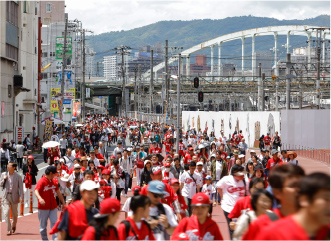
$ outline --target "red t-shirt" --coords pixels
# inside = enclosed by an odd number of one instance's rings
[[[235,205],[231,212],[228,216],[228,218],[232,219],[233,218],[238,218],[242,215],[242,211],[246,211],[245,210],[249,211],[253,210],[251,204],[251,197],[250,195],[239,199],[235,204]]]
[[[170,152],[170,150],[172,146],[173,145],[169,142],[165,142],[166,152]]]
[[[203,153],[199,153],[198,156],[198,161],[199,159],[199,158],[203,156]],[[206,158],[208,159],[208,153],[205,153]]]
[[[184,164],[189,164],[192,160],[192,157],[195,156],[194,154],[191,158],[191,155],[190,154],[186,154],[184,158]]]
[[[104,159],[105,160],[104,156],[100,153],[96,154],[96,157],[99,159]]]
[[[130,222],[131,226],[127,237],[126,232],[125,225],[122,223],[120,223],[117,229],[118,231],[118,236],[119,236],[118,240],[152,240],[156,240],[152,231],[142,219],[141,224],[141,226],[139,230],[134,220],[130,217],[129,216],[126,220]],[[108,239],[111,240],[116,240],[118,239]],[[134,236],[137,235],[137,238]],[[133,228],[134,232],[132,230]]]
[[[273,168],[273,167],[278,165],[282,165],[284,164],[282,160],[283,159],[278,158],[277,163],[272,157],[270,160],[269,158],[267,165],[266,164],[266,169],[270,169],[269,170]]]
[[[270,219],[266,214],[264,214],[260,216],[250,224],[246,232],[242,237],[242,240],[256,240],[257,235],[259,235],[263,229],[273,223]],[[282,214],[280,213],[279,209],[274,209],[273,211],[281,218],[283,218]]]
[[[105,232],[102,233],[100,237],[100,240],[118,240],[118,238],[115,233],[115,229],[113,228],[108,227],[108,229],[109,233],[105,231]],[[95,233],[95,228],[93,226],[89,226],[85,231],[83,235],[81,240],[96,240]]]
[[[43,210],[52,210],[56,208],[57,208],[57,202],[56,204],[55,194],[58,189],[59,189],[57,185],[55,184],[54,179],[50,180],[45,177],[47,176],[43,176],[37,183],[36,187],[34,188],[39,191],[40,196],[44,199],[45,203],[44,205],[41,205],[38,199],[38,209]]]
[[[169,205],[170,206],[178,197],[176,193],[173,190],[169,184],[164,183],[165,185],[165,190],[166,194],[164,194],[164,198],[166,201],[165,203],[162,199],[161,202]],[[147,196],[148,189],[149,185],[146,185],[141,191],[141,195],[143,195]]]
[[[179,149],[178,153],[180,156],[184,156],[184,149],[185,147],[183,143],[179,143]]]
[[[290,216],[282,219],[271,223],[268,227],[264,227],[256,236],[256,240],[330,240],[330,226],[325,226],[320,229],[315,237],[309,237],[307,232],[295,221],[292,216]],[[277,230],[277,232],[274,231]]]
[[[154,148],[150,148],[149,153],[151,154],[154,153],[152,154],[157,153],[162,153],[162,151],[160,147],[152,147]]]
[[[269,137],[267,136],[266,136],[263,138],[265,145],[270,145],[271,139],[270,135]]]
[[[188,240],[223,240],[223,238],[216,222],[214,221],[209,217],[206,220],[203,224],[199,224],[197,217],[194,215],[190,216],[192,217],[182,219],[182,220],[175,229],[171,238],[171,240],[179,240],[181,236],[182,233],[185,233],[190,239]]]

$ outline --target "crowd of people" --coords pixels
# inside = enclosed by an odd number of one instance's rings
[[[214,131],[190,129],[185,134],[179,129],[179,140],[175,140],[178,130],[172,125],[101,115],[86,116],[85,122],[79,125],[55,126],[50,140],[58,144],[44,149],[44,162],[48,164],[41,178],[37,180],[39,171],[32,154],[27,156],[26,160],[8,161],[4,167],[8,170],[1,174],[0,185],[3,189],[3,206],[8,236],[16,232],[18,203],[23,202],[28,207],[28,193],[32,190],[38,201],[39,228],[42,240],[48,240],[48,233],[55,240],[224,240],[219,225],[213,219],[215,207],[220,206],[227,221],[226,225],[232,240],[281,240],[330,239],[330,177],[322,173],[305,174],[294,151],[279,150],[282,141],[277,132],[272,138],[269,134],[260,138],[260,152],[253,149],[249,150],[241,130],[236,131],[227,137],[222,131],[217,138]],[[121,211],[125,213],[125,220],[119,220]],[[51,229],[47,234],[47,223],[50,219]],[[13,221],[10,221],[9,212],[11,206]],[[179,141],[179,149],[175,151],[176,141]],[[116,146],[112,152],[108,151],[110,146]],[[22,176],[18,174],[17,169],[22,169]]]

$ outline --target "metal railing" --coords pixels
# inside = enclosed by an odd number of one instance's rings
[[[297,154],[299,156],[319,161],[325,164],[329,167],[330,167],[330,150],[328,149],[318,149],[307,147],[306,147],[299,145],[282,144],[282,150],[293,151],[295,151]]]
[[[135,118],[141,121],[147,121],[152,122],[165,123],[165,115],[163,114],[144,113],[142,112],[128,111],[130,112],[127,112],[127,117],[131,118]]]

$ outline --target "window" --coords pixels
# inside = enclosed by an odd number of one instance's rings
[[[18,4],[13,1],[7,1],[6,4],[6,21],[7,21],[16,26],[18,26]]]
[[[18,61],[18,48],[15,47],[11,45],[7,44],[6,45],[6,57],[7,57],[14,60]]]
[[[51,19],[49,18],[44,18],[43,24],[45,25],[49,25],[51,21]]]
[[[43,79],[47,79],[47,73],[41,73],[42,80]]]
[[[47,57],[47,52],[42,52],[42,57]]]
[[[52,4],[50,3],[46,3],[46,13],[51,13]]]

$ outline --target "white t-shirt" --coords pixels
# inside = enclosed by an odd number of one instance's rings
[[[129,197],[126,201],[123,206],[122,211],[124,211],[128,213],[128,216],[132,216],[133,213],[131,209],[130,210],[131,197]]]
[[[166,174],[165,170],[162,171],[163,180],[169,180],[170,182],[170,180],[175,178],[172,172],[169,171],[168,174],[170,175],[166,176],[167,172]]]
[[[237,182],[233,176],[234,175],[227,175],[229,176],[224,176],[221,180],[217,182],[216,187],[222,189],[223,195],[223,197],[221,203],[221,208],[225,211],[229,213],[231,212],[237,200],[245,196],[246,187],[245,186],[243,181],[242,180],[238,182]]]
[[[168,222],[171,227],[176,227],[178,224],[175,217],[174,213],[171,207],[166,204],[163,204],[165,211],[165,215],[167,216]],[[153,232],[155,237],[157,241],[165,240],[164,233],[164,228],[162,224],[160,222],[153,230]],[[156,207],[150,207],[149,210],[150,210],[149,214],[152,218],[153,216],[155,217],[159,216],[158,213],[158,208]]]
[[[181,192],[182,192],[182,196],[185,197],[192,199],[193,195],[196,194],[196,185],[198,185],[201,187],[203,183],[200,177],[201,176],[196,173],[192,173],[194,174],[192,175],[195,180],[195,182],[191,177],[189,171],[188,172],[184,172],[180,177],[179,181],[180,183],[184,183],[184,185]]]
[[[220,180],[221,176],[221,172],[222,164],[223,161],[217,161],[216,159],[216,180]]]
[[[216,193],[216,189],[215,189],[214,185],[210,184],[209,186],[206,184],[204,184],[202,188],[202,192],[208,195],[211,200],[211,195],[214,193]]]

